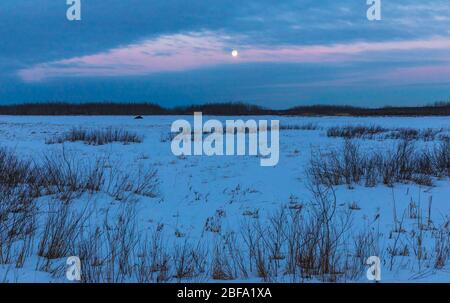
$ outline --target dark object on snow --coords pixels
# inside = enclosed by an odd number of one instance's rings
[[[140,116],[137,116],[133,119],[143,119],[143,117],[139,115]]]

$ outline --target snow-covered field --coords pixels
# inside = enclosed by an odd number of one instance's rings
[[[402,128],[437,129],[444,135],[450,133],[450,117],[365,118],[347,117],[254,117],[254,119],[279,119],[281,126],[315,125],[309,129],[281,129],[280,134],[280,160],[276,167],[261,167],[256,156],[178,157],[172,155],[169,136],[171,123],[180,117],[145,117],[141,120],[125,117],[90,116],[86,117],[24,117],[0,116],[0,147],[4,147],[23,158],[38,163],[45,157],[60,155],[90,165],[100,158],[107,171],[105,180],[114,172],[131,176],[127,182],[133,182],[155,168],[158,181],[152,194],[130,193],[129,199],[119,199],[106,189],[80,193],[68,202],[71,211],[84,212],[86,219],[76,223],[76,235],[69,234],[66,254],[50,260],[38,252],[48,220],[48,213],[54,211],[62,202],[58,194],[41,194],[32,201],[37,206],[35,231],[23,262],[17,262],[18,256],[11,257],[0,265],[0,281],[51,282],[66,282],[64,267],[67,257],[79,254],[82,240],[93,243],[96,226],[103,230],[97,239],[105,256],[98,256],[98,262],[89,269],[92,276],[104,281],[245,281],[315,282],[327,280],[367,282],[365,260],[373,254],[381,259],[381,282],[450,282],[449,241],[450,197],[450,181],[447,177],[433,178],[433,186],[419,185],[412,182],[397,182],[391,187],[381,183],[370,187],[360,184],[333,186],[336,196],[336,216],[331,223],[335,225],[345,225],[345,234],[331,250],[336,249],[336,255],[329,257],[340,266],[333,272],[302,274],[299,264],[298,272],[289,269],[289,240],[288,229],[276,234],[275,217],[284,209],[286,213],[280,220],[287,229],[292,226],[292,213],[303,212],[300,224],[313,214],[317,200],[310,188],[310,179],[306,172],[314,153],[342,147],[345,139],[328,137],[326,129],[337,126],[360,125],[379,125],[388,129]],[[46,144],[47,140],[75,128],[89,129],[120,128],[143,136],[143,143],[90,145],[81,142],[66,142],[62,144]],[[354,139],[364,152],[387,151],[395,147],[399,140],[379,137],[374,139]],[[158,265],[145,262],[144,246],[154,247],[156,234],[163,238],[164,253],[154,253],[155,258],[167,258],[166,267],[161,269],[163,261],[155,261]],[[253,240],[264,243],[267,256],[259,258],[250,251],[245,232],[245,226],[258,231]],[[133,221],[131,231],[113,232],[127,225],[121,215],[129,216]],[[128,235],[137,243],[110,248]],[[416,148],[433,145],[434,141],[425,141],[420,138],[413,143]],[[128,269],[120,269],[120,261],[105,261],[112,256],[128,259],[122,262]],[[20,245],[13,244],[11,256],[18,253]],[[128,254],[122,254],[126,247],[133,247]],[[233,255],[233,245],[242,251]],[[116,237],[121,238],[116,242],[106,240]],[[280,252],[278,256],[271,255],[271,250]],[[6,243],[0,243],[4,255]],[[341,272],[343,268],[354,274]],[[267,238],[261,239],[261,234],[267,234]],[[231,117],[218,117],[223,121]],[[280,241],[280,249],[274,248]],[[349,217],[348,225],[343,223]]]

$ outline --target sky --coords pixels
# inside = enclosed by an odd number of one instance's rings
[[[367,107],[417,105],[450,100],[450,2],[446,0],[381,0],[381,21],[368,21],[366,13],[369,7],[365,0],[154,0],[81,0],[81,21],[67,21],[67,0],[0,0],[0,104],[49,101],[85,102],[89,101],[152,102],[166,107],[213,102],[246,102],[273,108],[286,108],[298,105],[327,104],[363,106]],[[238,57],[231,56],[232,50],[238,50]]]

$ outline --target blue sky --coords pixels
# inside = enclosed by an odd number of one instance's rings
[[[308,104],[347,104],[363,106],[404,105],[423,104],[450,99],[450,4],[448,0],[382,0],[382,21],[371,22],[366,19],[367,0],[324,1],[310,0],[259,1],[209,0],[82,0],[82,21],[70,22],[66,19],[66,0],[1,0],[0,8],[0,103],[15,103],[35,101],[150,101],[167,107],[194,103],[240,101],[276,108]],[[233,49],[239,50],[239,57],[230,56]]]

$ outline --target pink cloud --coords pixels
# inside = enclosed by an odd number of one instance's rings
[[[450,81],[450,65],[439,66],[426,66],[406,68],[399,68],[392,71],[386,74],[385,77],[387,79],[394,79],[401,82],[419,82],[423,83],[438,82],[444,82]]]
[[[227,37],[218,37],[208,34],[201,36],[197,34],[177,34],[179,35],[163,36],[157,39],[143,42],[138,44],[133,44],[97,54],[67,59],[41,64],[19,71],[19,76],[26,81],[37,81],[52,77],[73,76],[119,76],[144,75],[158,72],[186,70],[214,64],[231,62],[231,58],[224,49]]]
[[[234,58],[229,54],[236,45],[232,45],[243,37],[231,37],[211,32],[202,32],[161,36],[157,38],[95,54],[81,57],[77,57],[39,64],[19,71],[18,75],[25,81],[30,82],[44,80],[48,78],[71,76],[72,77],[101,76],[133,76],[146,75],[154,73],[180,71],[224,64],[259,62],[311,62],[343,62],[358,59],[357,55],[371,53],[395,51],[403,52],[415,50],[437,50],[450,49],[450,39],[439,37],[422,40],[378,42],[360,42],[344,44],[324,45],[288,45],[272,47],[243,44],[239,46],[239,58]],[[363,59],[377,60],[366,55]]]

